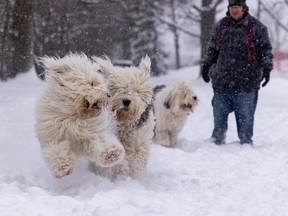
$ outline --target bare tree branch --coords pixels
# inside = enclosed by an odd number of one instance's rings
[[[176,25],[173,23],[167,20],[166,20],[160,16],[158,15],[157,14],[157,18],[162,22],[166,24],[170,27],[175,28],[184,33],[193,37],[195,37],[199,38],[201,36],[199,35],[198,35],[192,32],[188,31],[181,27]]]
[[[224,1],[222,0],[218,0],[218,2],[217,0],[213,6],[213,4],[209,4],[211,5],[204,7],[200,7],[202,8],[195,6],[197,5],[193,5],[193,8],[200,13],[200,12],[207,11],[211,11],[214,7],[214,9]]]
[[[261,4],[263,8],[271,18],[275,20],[278,25],[284,30],[287,32],[288,32],[288,28],[283,24],[282,24],[276,16],[272,13],[271,12],[262,2]],[[286,0],[284,1],[288,3],[288,0]]]

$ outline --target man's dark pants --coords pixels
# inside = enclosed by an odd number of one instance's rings
[[[221,92],[214,90],[214,95],[212,101],[214,120],[214,129],[211,137],[219,142],[225,142],[226,134],[228,127],[228,117],[229,113],[234,112],[236,120],[238,136],[241,144],[247,143],[251,144],[253,143],[252,139],[253,133],[254,120],[254,116],[257,104],[258,98],[258,89],[250,92],[232,93],[234,92]]]

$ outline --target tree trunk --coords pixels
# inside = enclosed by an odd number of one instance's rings
[[[214,8],[209,8],[209,7],[213,1],[214,0],[202,0],[202,3],[203,9],[201,12],[201,25],[201,40],[200,38],[201,44],[201,60],[204,56],[206,51],[207,45],[209,41],[211,35],[211,31],[215,22],[215,15],[216,9]]]
[[[170,0],[172,16],[172,21],[175,26],[171,26],[172,33],[174,34],[174,38],[175,54],[175,68],[178,69],[181,67],[180,58],[180,53],[179,36],[178,29],[176,28],[177,24],[175,12],[175,0]]]
[[[202,60],[204,56],[207,48],[208,43],[210,39],[213,27],[213,26],[215,23],[216,10],[217,6],[218,5],[224,1],[222,0],[217,0],[216,2],[212,0],[202,0],[202,5],[203,9],[201,11],[201,20],[200,24],[201,32],[201,39],[200,37],[201,45],[201,58]],[[199,76],[201,76],[201,72],[200,70]],[[214,2],[214,4],[212,7],[212,3]]]
[[[3,13],[3,17],[1,17],[2,23],[0,23],[0,31],[1,35],[0,40],[0,80],[2,80],[6,81],[7,79],[10,75],[10,68],[12,64],[11,55],[12,50],[11,47],[11,19],[13,12],[13,6],[11,1],[7,0],[5,0],[3,8],[1,10]]]
[[[12,76],[16,76],[17,73],[22,72],[29,70],[32,65],[32,51],[33,39],[32,34],[33,22],[32,17],[33,19],[33,0],[16,0],[13,12],[13,22],[12,29],[13,33],[12,38],[12,47],[14,48],[13,55],[13,67]]]

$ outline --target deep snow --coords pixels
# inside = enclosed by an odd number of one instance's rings
[[[115,216],[226,216],[286,216],[288,212],[288,110],[288,82],[287,75],[274,71],[270,83],[264,88],[260,90],[259,101],[255,116],[254,141],[254,146],[242,146],[232,142],[237,140],[235,117],[230,114],[227,140],[230,144],[219,146],[207,142],[213,127],[212,109],[211,105],[212,87],[197,77],[199,68],[195,66],[171,72],[165,76],[152,78],[153,84],[167,84],[177,79],[186,79],[190,81],[194,91],[198,94],[200,102],[195,112],[191,114],[178,140],[179,144],[175,149],[163,148],[155,142],[152,147],[146,178],[140,181],[122,177],[113,182],[90,173],[87,169],[85,160],[78,162],[75,170],[71,175],[59,180],[52,177],[41,156],[38,142],[34,132],[34,111],[35,101],[38,96],[43,84],[36,76],[34,71],[19,75],[14,79],[0,84],[0,216],[9,216]]]

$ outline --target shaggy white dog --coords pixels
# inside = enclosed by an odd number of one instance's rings
[[[146,171],[146,168],[150,153],[150,147],[154,133],[153,132],[155,124],[151,101],[153,93],[153,88],[150,82],[150,71],[151,63],[150,58],[147,56],[142,59],[138,67],[125,67],[125,68],[113,66],[108,57],[100,58],[96,57],[92,58],[100,65],[102,73],[108,78],[108,86],[112,99],[112,109],[116,115],[118,130],[118,136],[124,147],[126,160],[128,167],[126,167],[129,175],[133,178],[140,179]],[[121,169],[123,172],[125,164],[125,161],[123,161]],[[97,167],[94,167],[96,171],[97,173]],[[116,174],[113,170],[112,174]],[[112,170],[116,168],[113,166]]]
[[[154,87],[154,110],[156,119],[155,134],[156,142],[160,143],[162,146],[169,147],[175,147],[177,143],[177,139],[178,135],[181,131],[186,121],[189,114],[194,111],[198,103],[198,99],[196,95],[187,81],[183,80],[179,80],[171,85],[166,87],[165,85],[159,86]]]
[[[107,108],[110,96],[103,76],[98,72],[99,66],[91,61],[85,55],[71,54],[63,58],[45,57],[40,60],[45,70],[46,74],[47,84],[42,94],[39,99],[36,109],[36,133],[40,142],[43,156],[48,166],[55,177],[60,178],[70,174],[72,172],[76,159],[82,155],[102,167],[110,167],[121,161],[124,157],[125,150],[120,142],[110,129],[110,116],[112,112]]]

